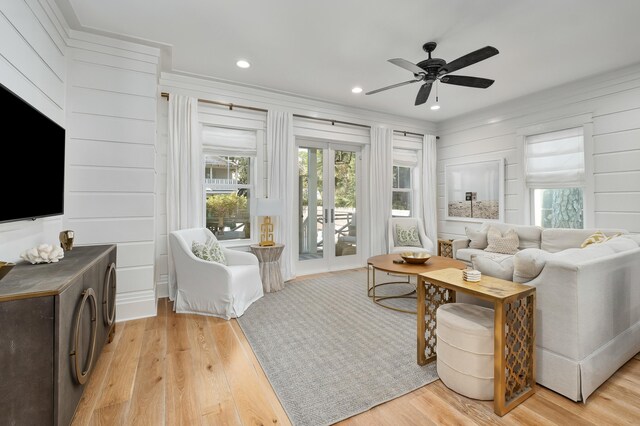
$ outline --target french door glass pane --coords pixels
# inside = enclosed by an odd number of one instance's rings
[[[324,222],[323,211],[323,149],[299,147],[298,151],[299,209],[299,260],[319,259],[323,257],[323,248],[324,244],[323,237]]]
[[[336,150],[334,158],[334,175],[335,179],[334,200],[335,212],[334,223],[335,257],[353,255],[357,253],[356,199],[356,152]]]

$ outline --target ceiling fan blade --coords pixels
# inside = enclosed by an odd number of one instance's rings
[[[440,81],[443,83],[462,86],[477,88],[482,88],[484,89],[490,87],[494,82],[494,80],[482,78],[466,76],[454,75],[447,75],[440,78]]]
[[[394,88],[421,81],[420,79],[414,79],[416,80],[411,80],[395,84],[381,88],[365,93],[366,95],[370,95]]]
[[[410,71],[415,74],[425,74],[425,71],[421,68],[414,64],[413,63],[401,58],[395,58],[393,59],[389,59],[388,62]]]
[[[415,102],[416,106],[424,104],[427,100],[430,94],[432,86],[431,82],[423,84],[418,92]]]
[[[499,52],[495,47],[487,46],[482,48],[461,57],[443,66],[439,74],[444,74],[453,72],[476,63],[482,61],[491,57],[498,54]]]

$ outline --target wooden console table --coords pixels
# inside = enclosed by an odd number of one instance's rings
[[[535,287],[528,286],[483,275],[481,281],[476,283],[463,281],[461,270],[448,268],[436,271],[423,273],[418,276],[417,297],[417,361],[420,366],[436,361],[436,310],[441,305],[455,302],[457,292],[463,292],[494,303],[494,412],[501,417],[510,411],[535,392]]]

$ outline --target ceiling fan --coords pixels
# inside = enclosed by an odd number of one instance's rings
[[[489,58],[499,53],[495,47],[489,46],[484,47],[461,57],[449,63],[442,59],[438,58],[432,58],[431,55],[437,46],[437,42],[428,42],[423,45],[423,50],[428,53],[429,58],[416,64],[401,58],[389,59],[388,62],[410,71],[414,74],[414,79],[377,89],[366,93],[366,95],[372,95],[390,89],[418,82],[424,82],[419,90],[415,102],[415,106],[420,105],[426,102],[430,94],[433,82],[439,81],[448,84],[485,89],[491,86],[495,80],[475,77],[456,75],[447,75],[458,70]]]

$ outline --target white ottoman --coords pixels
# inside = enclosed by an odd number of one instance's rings
[[[463,303],[449,303],[439,307],[436,314],[437,354],[437,371],[440,378],[445,385],[452,390],[467,397],[480,400],[492,400],[494,393],[494,309]]]

